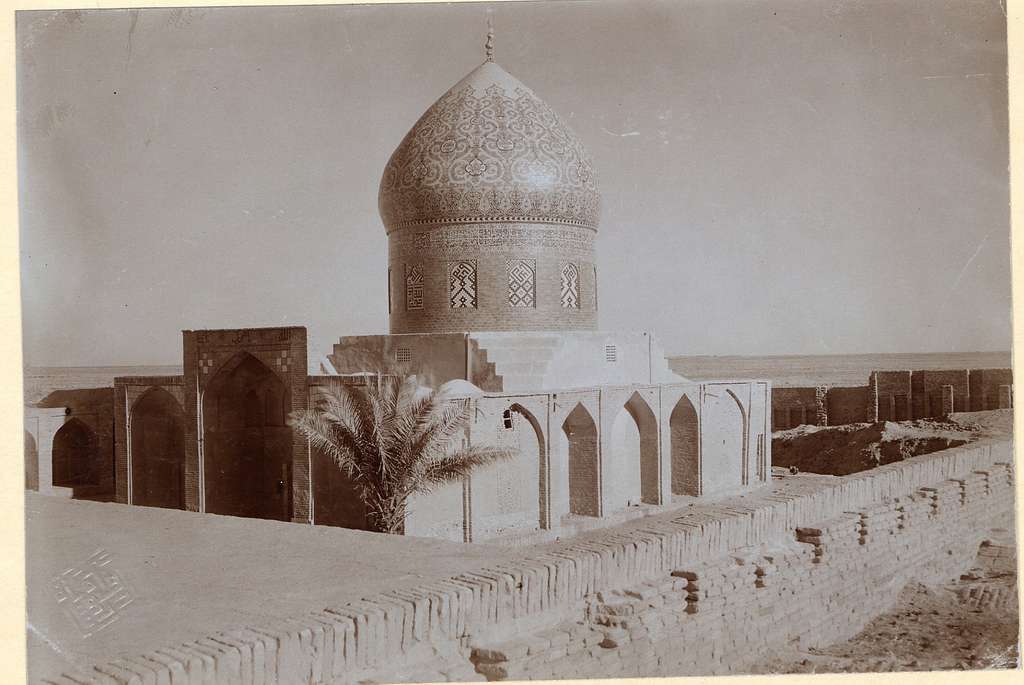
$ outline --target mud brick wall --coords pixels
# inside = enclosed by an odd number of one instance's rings
[[[1012,369],[972,369],[970,373],[969,383],[971,411],[979,411],[1000,408],[999,397],[999,386],[1013,386]]]
[[[735,673],[768,649],[787,644],[807,646],[838,640],[856,632],[874,614],[888,607],[904,581],[951,578],[971,563],[988,528],[1012,513],[1011,443],[994,441],[950,449],[836,479],[783,479],[776,487],[558,542],[524,548],[520,558],[401,591],[390,591],[337,607],[218,634],[70,674],[71,682],[122,685],[141,682],[324,684],[354,683],[369,678],[380,681],[464,680],[483,669],[493,677],[645,674],[654,668],[682,672]]]
[[[577,619],[537,633],[502,643],[473,647],[470,658],[477,672],[492,680],[728,674],[739,673],[772,652],[790,647],[820,647],[852,637],[874,617],[890,607],[907,581],[938,582],[955,578],[971,566],[979,549],[996,549],[983,544],[986,528],[1006,522],[1012,515],[1012,490],[1009,464],[1002,464],[833,518],[812,527],[798,527],[790,539],[767,545],[749,546],[708,562],[686,565],[662,577],[623,589],[595,593]],[[988,555],[998,560],[999,550]]]
[[[804,424],[821,425],[819,414],[826,412],[821,402],[826,388],[810,387],[774,387],[772,395],[772,430],[776,431],[795,427]]]
[[[827,407],[828,425],[837,425],[869,421],[866,413],[869,397],[867,386],[856,386],[854,387],[830,387],[827,392],[826,399]]]
[[[952,386],[953,392],[953,411],[961,412],[970,411],[969,371],[965,370],[945,370],[937,371],[925,370],[923,371],[914,371],[912,375],[912,390],[913,418],[919,418],[943,416],[943,386]]]

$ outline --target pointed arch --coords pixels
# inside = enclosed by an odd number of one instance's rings
[[[657,419],[647,402],[639,392],[634,392],[622,406],[613,423],[611,437],[612,457],[608,464],[611,473],[607,482],[609,486],[609,500],[611,508],[615,510],[643,502],[658,503],[658,438]]]
[[[569,477],[569,509],[572,514],[591,516],[600,516],[600,511],[598,433],[596,424],[590,413],[582,403],[578,402],[562,424],[561,441],[563,453],[567,454]]]
[[[38,446],[34,435],[25,429],[24,434],[25,481],[25,485],[26,489],[39,490],[39,475]]]
[[[747,415],[742,403],[733,391],[726,389],[718,394],[708,393],[705,414],[702,418],[701,494],[709,494],[733,489],[743,485],[747,460]]]
[[[528,483],[535,470],[536,478],[532,479],[536,486],[536,497],[537,507],[535,519],[540,529],[550,528],[549,513],[550,508],[549,501],[550,488],[549,483],[550,476],[548,462],[545,436],[540,424],[534,414],[521,404],[515,403],[509,408],[512,413],[521,417],[524,422],[532,428],[536,444],[530,446],[530,469],[527,479]]]
[[[69,487],[99,484],[98,439],[93,430],[78,418],[72,418],[63,424],[54,436],[52,452],[53,464],[53,482],[54,486]]]
[[[697,411],[689,397],[684,393],[673,409],[669,419],[672,484],[672,494],[696,496],[701,494],[700,490],[699,419]]]
[[[131,504],[180,509],[185,509],[184,468],[185,464],[184,413],[179,401],[165,389],[160,387],[152,387],[136,400],[131,409],[129,425],[129,432],[132,488],[131,493]]]
[[[283,520],[291,519],[290,484],[292,432],[285,422],[285,408],[290,405],[289,390],[278,375],[251,353],[240,351],[221,366],[207,385],[202,396],[204,448],[203,452],[206,511],[230,515]]]

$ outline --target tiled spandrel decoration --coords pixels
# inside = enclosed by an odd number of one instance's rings
[[[477,267],[475,261],[464,260],[449,264],[449,283],[450,305],[453,309],[466,308],[477,308]]]
[[[510,306],[531,308],[536,306],[536,269],[534,260],[512,259],[507,262],[508,279],[509,283],[508,297]]]
[[[561,270],[561,307],[568,309],[579,309],[579,269],[574,263],[566,263]]]
[[[406,310],[423,310],[423,275],[421,265],[407,265],[405,277],[406,293]]]

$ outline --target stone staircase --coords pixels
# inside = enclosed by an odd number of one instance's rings
[[[481,350],[485,352],[487,361],[493,364],[495,374],[502,378],[504,392],[535,392],[545,388],[545,379],[550,364],[564,343],[560,335],[539,333],[527,335],[503,335],[499,333],[473,333],[470,338],[476,340]]]

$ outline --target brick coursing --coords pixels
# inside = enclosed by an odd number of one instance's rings
[[[844,638],[891,603],[904,578],[947,578],[971,562],[988,525],[1012,512],[1011,443],[994,441],[934,453],[823,483],[796,479],[791,490],[723,500],[688,513],[643,520],[625,529],[529,548],[520,559],[406,590],[393,591],[286,620],[278,619],[99,666],[94,672],[69,674],[75,682],[123,685],[143,681],[139,663],[154,682],[215,683],[353,683],[368,678],[385,681],[466,680],[489,670],[492,678],[644,674],[656,666],[681,673],[734,673],[766,650],[785,644],[807,646]]]
[[[592,330],[597,329],[596,275],[593,268],[595,231],[574,226],[523,223],[471,224],[402,229],[389,234],[389,260],[391,301],[390,330],[391,334],[466,331],[513,331]],[[459,260],[470,260],[476,263],[477,304],[476,308],[451,308],[449,297],[449,264]],[[509,260],[529,260],[536,265],[536,298],[534,307],[516,307],[509,304],[509,277],[507,267]],[[571,262],[579,268],[579,307],[562,307],[562,267]],[[407,309],[404,275],[410,265],[419,266],[423,274],[422,308]]]

